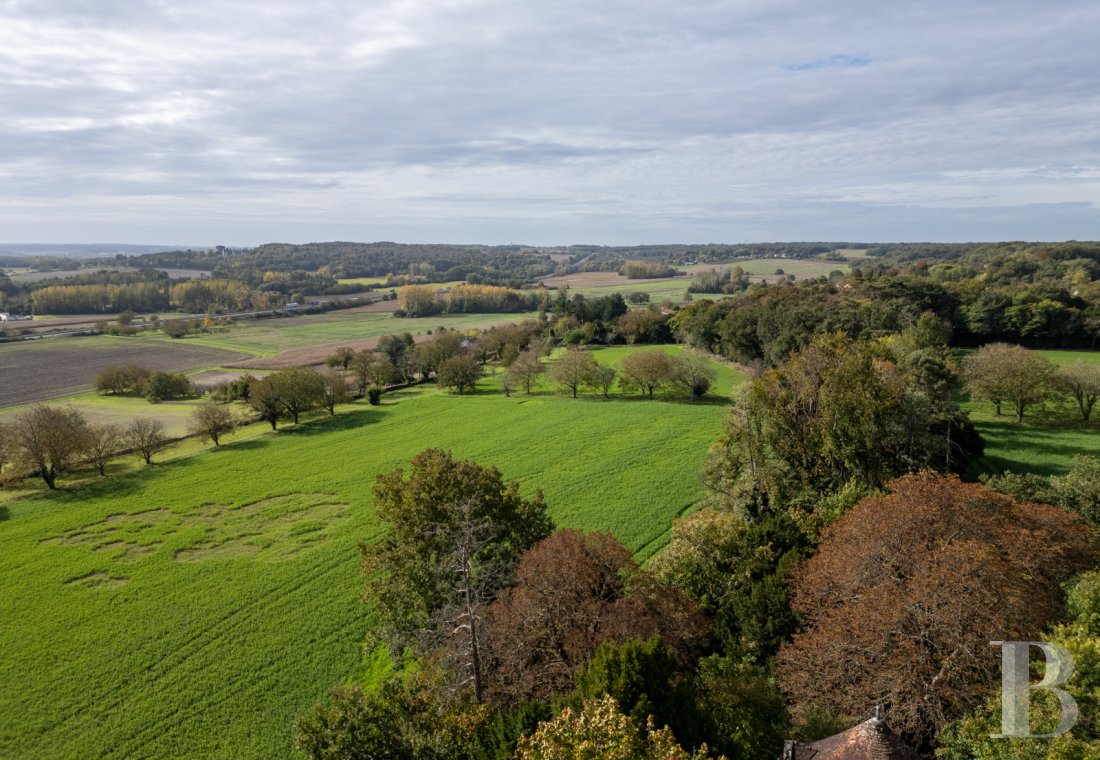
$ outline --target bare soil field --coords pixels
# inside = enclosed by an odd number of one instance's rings
[[[241,359],[245,354],[218,349],[137,337],[90,336],[78,338],[56,338],[0,346],[0,407],[45,400],[90,389],[98,372],[105,367],[134,364],[154,370],[178,372],[223,365],[227,362]]]

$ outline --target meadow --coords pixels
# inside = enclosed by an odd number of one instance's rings
[[[965,406],[986,443],[985,456],[971,466],[968,476],[975,477],[983,473],[997,473],[1005,471],[1028,472],[1044,475],[1063,475],[1069,468],[1075,455],[1100,456],[1100,421],[1094,412],[1094,419],[1088,423],[1080,422],[1075,404],[1068,402],[1057,403],[1051,402],[1029,409],[1022,424],[1009,411],[999,417],[995,415],[992,402],[967,402]],[[1065,366],[1078,361],[1100,364],[1100,352],[1087,351],[1043,350],[1042,355],[1058,366]]]
[[[270,435],[256,426],[218,450],[190,442],[185,454],[149,467],[118,465],[112,477],[49,495],[39,490],[0,506],[0,580],[7,592],[0,601],[0,683],[0,755],[66,758],[194,757],[217,758],[285,757],[291,754],[291,720],[333,685],[370,667],[362,646],[370,630],[369,607],[363,603],[358,544],[380,536],[369,494],[375,475],[403,464],[424,447],[437,446],[497,467],[530,494],[541,487],[558,526],[612,531],[643,561],[665,543],[671,519],[691,507],[703,491],[697,474],[724,415],[724,404],[593,397],[574,400],[555,394],[502,396],[490,376],[474,394],[458,397],[427,386],[387,394],[383,406],[347,405],[335,419],[319,416],[307,424]],[[624,349],[604,349],[601,362],[620,360]],[[723,366],[719,384],[728,387],[737,377]]]

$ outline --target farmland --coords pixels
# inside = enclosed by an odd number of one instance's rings
[[[402,464],[427,445],[451,448],[458,455],[497,465],[528,494],[541,487],[559,526],[612,531],[643,559],[664,543],[671,518],[689,507],[702,491],[696,474],[725,412],[722,404],[564,398],[556,395],[502,397],[489,378],[478,393],[458,398],[424,386],[388,395],[383,406],[350,405],[336,418],[242,441],[95,483],[90,487],[8,502],[0,528],[0,577],[9,592],[0,603],[5,642],[1,655],[0,756],[101,757],[280,757],[290,754],[290,719],[322,695],[328,685],[355,676],[365,665],[359,645],[371,625],[362,602],[357,542],[378,536],[369,494],[374,475]],[[723,368],[726,385],[735,376]]]
[[[40,340],[0,346],[0,376],[5,380],[0,387],[0,406],[50,399],[90,388],[97,371],[108,366],[135,364],[151,369],[178,372],[218,365],[244,357],[243,352],[187,343],[170,343],[159,338],[96,336],[83,338]]]

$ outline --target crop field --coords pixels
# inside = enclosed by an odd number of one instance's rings
[[[702,493],[697,475],[725,411],[724,404],[514,395],[509,399],[495,391],[490,377],[474,395],[454,396],[424,386],[386,395],[383,406],[348,405],[337,417],[187,455],[50,495],[40,491],[0,506],[0,633],[5,641],[0,653],[0,757],[103,758],[159,757],[266,758],[291,755],[291,720],[335,684],[368,668],[361,646],[370,628],[369,609],[363,602],[358,542],[380,536],[369,494],[375,475],[403,464],[424,447],[438,446],[498,467],[530,494],[541,487],[558,526],[612,531],[643,560],[664,544],[672,517],[686,510]]]
[[[442,326],[454,329],[484,328],[493,324],[514,322],[529,317],[533,314],[444,314],[421,318],[397,318],[389,313],[339,312],[275,319],[247,320],[230,327],[227,331],[195,336],[173,341],[173,345],[180,344],[193,344],[265,357],[296,349],[321,347],[322,359],[334,348],[350,341],[380,337],[388,334],[409,332],[420,335]]]
[[[150,369],[177,372],[220,365],[244,357],[241,351],[164,340],[151,337],[88,336],[79,338],[56,338],[0,345],[0,407],[55,398],[64,395],[90,389],[98,371],[109,366],[136,364]]]

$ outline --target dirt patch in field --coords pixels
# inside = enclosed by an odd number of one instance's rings
[[[73,585],[86,588],[105,588],[118,587],[127,584],[130,578],[119,576],[113,576],[104,572],[92,572],[92,573],[65,581],[66,585]]]
[[[178,545],[185,536],[190,536],[185,545],[174,552],[174,559],[187,562],[239,558],[277,560],[290,557],[329,539],[335,527],[350,516],[350,504],[323,493],[290,493],[238,505],[205,504],[188,513],[158,508],[138,513],[115,514],[45,540],[51,543],[89,546],[93,551],[111,555],[111,559],[118,562],[130,562],[151,554],[170,540]]]
[[[225,364],[243,358],[245,354],[218,349],[137,337],[119,338],[104,336],[91,336],[72,338],[53,338],[25,343],[0,344],[0,376],[5,380],[0,385],[0,407],[46,400],[92,389],[96,373],[107,367],[135,364],[153,370],[180,372]]]
[[[213,386],[234,381],[249,373],[241,371],[231,371],[213,370],[196,374],[190,376],[192,383],[198,386]]]

